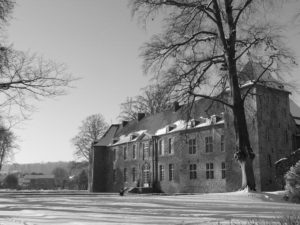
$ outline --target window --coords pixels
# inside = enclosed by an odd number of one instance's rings
[[[117,150],[115,149],[113,149],[113,161],[116,161],[117,157]]]
[[[224,152],[225,150],[224,139],[224,135],[221,135],[221,152]]]
[[[130,137],[131,142],[132,141],[135,140],[138,136],[139,135],[132,134]]]
[[[214,176],[213,163],[206,163],[206,179],[214,179]]]
[[[127,176],[127,168],[124,168],[123,174],[124,182],[127,182],[128,178],[127,180],[128,177]]]
[[[190,164],[190,179],[197,179],[197,165],[195,164]]]
[[[213,141],[212,136],[208,136],[210,137],[205,137],[205,145],[206,147],[205,146],[206,152],[213,152]]]
[[[168,141],[168,150],[169,152],[167,153],[172,154],[174,153],[174,138],[169,138]]]
[[[174,164],[169,164],[169,181],[173,181],[174,179]]]
[[[176,125],[174,123],[173,125],[169,125],[167,129],[168,131],[169,132],[175,129],[176,127]]]
[[[226,177],[226,166],[225,162],[222,162],[221,167],[222,179],[225,179]]]
[[[136,169],[134,166],[132,169],[132,182],[135,182],[136,180]]]
[[[116,180],[116,170],[114,168],[113,173],[113,182],[117,181]]]
[[[268,154],[268,160],[270,169],[272,166],[272,161],[271,156],[272,155]]]
[[[136,145],[134,144],[132,148],[132,158],[135,159],[136,159]]]
[[[289,143],[288,142],[288,138],[289,140],[288,135],[288,130],[285,130],[285,144]]]
[[[127,158],[127,146],[124,146],[123,149],[123,157],[125,161]]]
[[[188,142],[189,144],[189,154],[196,154],[196,140],[197,139],[193,138],[188,140],[190,141]]]
[[[164,150],[163,141],[161,138],[158,142],[158,154],[160,155],[164,155]]]
[[[159,167],[159,180],[162,181],[164,180],[164,167],[165,166],[161,165]]]
[[[149,144],[144,142],[145,143],[142,143],[143,157],[144,160],[146,158],[149,157]]]
[[[139,143],[139,151],[138,149],[140,157],[144,158],[143,157],[143,144],[141,143]]]

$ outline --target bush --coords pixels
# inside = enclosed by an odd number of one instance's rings
[[[4,180],[4,187],[7,188],[12,189],[16,189],[18,186],[18,177],[14,174],[10,174],[6,176]]]
[[[88,178],[87,174],[85,170],[82,170],[78,177],[78,184],[79,190],[87,190],[88,186]]]
[[[258,218],[250,219],[246,221],[241,222],[235,221],[237,222],[232,221],[226,222],[219,222],[218,225],[299,225],[300,223],[300,217],[299,213],[295,212],[293,213],[292,213],[280,216],[281,217],[276,217],[272,219],[266,219]]]
[[[288,196],[290,201],[300,203],[300,161],[299,161],[294,165],[296,166],[291,167],[289,171],[285,174],[286,185],[285,187],[288,192]]]

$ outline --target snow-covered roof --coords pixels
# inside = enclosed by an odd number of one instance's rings
[[[215,124],[215,125],[220,124],[224,124],[224,119],[215,115],[214,115],[209,118],[205,118],[201,117],[187,121],[183,120],[178,120],[173,123],[167,125],[155,131],[154,135],[157,136],[189,129],[193,129],[210,126],[210,125]],[[146,135],[151,138],[151,134],[147,134],[147,130],[138,130],[140,131],[135,131],[128,134],[124,134],[115,139],[115,142],[109,144],[109,146],[114,146],[126,143],[134,142],[138,140],[139,140]]]
[[[172,133],[177,131],[182,130],[186,128],[186,122],[183,120],[179,120],[177,121],[172,124],[170,124],[156,131],[155,134],[157,136],[162,135],[168,133]],[[170,130],[169,127],[171,126],[175,127],[174,128]]]
[[[240,85],[240,88],[245,88],[253,85],[266,87],[275,89],[287,92],[289,92],[290,91],[286,90],[282,84],[278,82],[274,81],[261,81],[257,82],[253,80],[250,80]],[[227,89],[226,87],[226,91],[229,91],[230,90],[229,86]]]
[[[147,130],[141,130],[137,131],[130,133],[127,135],[121,135],[115,143],[111,143],[110,146],[119,145],[124,143],[133,142],[137,140],[138,140],[144,133],[145,135]]]
[[[105,146],[109,145],[112,140],[114,137],[116,133],[121,126],[120,124],[112,124],[105,133],[100,139],[101,140],[98,140],[94,146]]]
[[[223,118],[218,120],[216,118],[218,117],[214,115],[210,118],[205,118],[201,117],[197,120],[198,119],[192,119],[188,121],[189,122],[183,120],[179,120],[160,129],[155,132],[156,137],[157,136],[162,135],[169,133],[173,133],[179,131],[188,129],[192,129],[209,126],[213,124],[222,124],[224,123],[224,119]],[[170,130],[170,126],[175,128]],[[199,123],[192,123],[196,121]]]

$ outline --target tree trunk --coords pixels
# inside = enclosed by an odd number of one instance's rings
[[[234,118],[234,124],[236,136],[236,150],[235,157],[239,164],[242,172],[242,183],[241,190],[243,190],[247,188],[254,191],[256,190],[255,180],[253,168],[253,160],[255,156],[255,155],[252,150],[250,143],[248,131],[246,121],[245,113],[243,105],[243,102],[239,103],[241,104],[235,106],[233,110]]]
[[[252,150],[250,142],[246,119],[244,104],[241,94],[237,73],[236,64],[234,59],[235,55],[234,56],[235,51],[234,47],[228,51],[228,55],[227,62],[230,81],[231,94],[233,106],[232,111],[233,109],[234,125],[236,137],[236,148],[235,157],[240,165],[242,172],[242,183],[241,190],[248,188],[250,190],[256,190],[255,180],[253,168],[253,160],[255,156]]]

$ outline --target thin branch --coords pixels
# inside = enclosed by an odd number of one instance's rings
[[[269,68],[273,65],[274,61],[273,57],[272,59],[271,57],[271,62],[263,71],[253,83],[248,89],[244,95],[243,95],[242,99],[243,103],[250,92],[256,85],[260,80],[262,76],[263,76],[265,72],[269,70]]]

